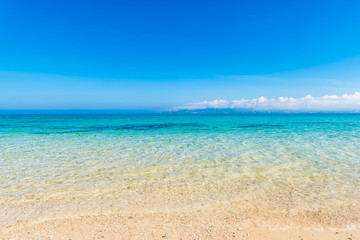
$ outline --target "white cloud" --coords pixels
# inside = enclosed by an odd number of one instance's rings
[[[274,98],[268,99],[264,97],[260,97],[255,99],[245,99],[228,101],[226,100],[220,100],[206,101],[195,103],[191,103],[186,105],[173,108],[174,111],[183,110],[219,109],[233,109],[255,111],[274,111],[297,112],[360,112],[360,92],[356,92],[353,94],[345,94],[341,96],[335,95],[327,95],[320,97],[313,97],[310,95],[301,98],[285,97]]]

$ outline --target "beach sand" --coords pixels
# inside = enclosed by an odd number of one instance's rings
[[[271,240],[292,239],[338,239],[351,240],[360,239],[360,229],[356,227],[359,220],[359,205],[336,204],[329,200],[325,202],[321,200],[317,205],[312,205],[306,202],[291,204],[295,197],[284,192],[268,192],[258,195],[259,190],[255,191],[242,189],[238,191],[230,184],[236,184],[235,180],[205,188],[202,184],[189,186],[184,183],[182,186],[149,184],[147,188],[136,185],[101,189],[90,191],[79,191],[77,195],[75,190],[54,194],[37,195],[4,201],[0,205],[0,239],[142,239],[267,239]]]
[[[128,188],[99,191],[83,192],[77,196],[72,192],[51,197],[38,195],[38,198],[32,198],[14,201],[10,201],[0,204],[1,213],[0,226],[0,239],[142,239],[267,239],[271,240],[292,239],[338,239],[351,240],[360,239],[360,230],[357,226],[359,214],[357,206],[340,208],[334,205],[333,210],[328,206],[313,208],[309,205],[289,206],[289,200],[285,201],[286,195],[267,195],[267,198],[254,198],[248,201],[249,193],[245,194],[236,193],[237,197],[220,198],[220,193],[224,196],[226,192],[222,192],[218,189],[210,194],[201,193],[201,189],[193,186],[186,191],[170,191],[171,187],[167,191],[161,187],[152,187],[147,190],[143,188]],[[272,207],[276,202],[278,207]]]
[[[360,239],[360,229],[345,230],[327,229],[303,229],[299,228],[285,229],[273,229],[254,225],[250,226],[245,226],[235,218],[227,218],[223,216],[212,215],[207,212],[183,212],[161,213],[155,212],[141,213],[141,211],[135,211],[133,212],[113,213],[97,215],[87,215],[72,217],[67,217],[36,222],[17,224],[5,227],[0,229],[1,235],[1,239],[104,239],[251,239],[258,240],[262,239],[277,240],[293,239],[302,240],[312,239],[321,240],[339,239],[350,240]]]

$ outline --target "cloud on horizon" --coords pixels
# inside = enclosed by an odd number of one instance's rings
[[[360,112],[360,92],[356,92],[353,94],[345,94],[341,96],[335,95],[327,95],[320,97],[314,97],[310,95],[301,98],[285,97],[273,98],[269,99],[262,96],[254,99],[245,99],[228,101],[226,100],[217,100],[192,103],[182,106],[178,106],[172,109],[173,111],[186,110],[222,109],[228,109],[254,111],[283,112]]]

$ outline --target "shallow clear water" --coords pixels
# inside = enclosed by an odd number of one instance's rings
[[[91,212],[119,209],[125,206],[147,206],[151,208],[158,205],[190,208],[197,204],[202,204],[203,208],[215,208],[241,216],[243,220],[267,223],[312,226],[336,226],[347,227],[359,224],[360,220],[360,115],[352,114],[313,114],[275,115],[197,116],[139,115],[0,115],[0,221],[2,225],[62,214]]]

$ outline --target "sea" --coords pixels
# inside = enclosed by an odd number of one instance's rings
[[[169,212],[197,208],[205,211],[226,212],[238,218],[240,223],[279,227],[350,228],[358,226],[360,222],[360,114],[239,114],[217,115],[131,114],[0,114],[0,226],[43,220],[89,213],[94,214],[121,211],[130,207],[141,209],[165,209]]]

